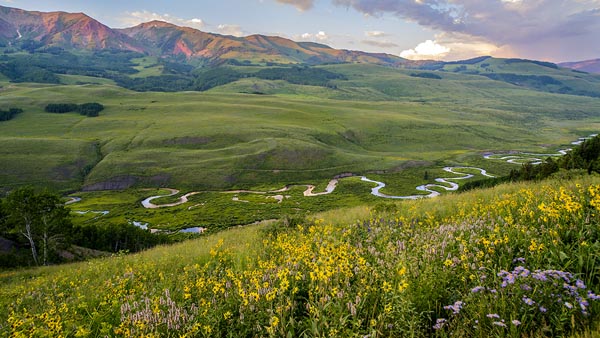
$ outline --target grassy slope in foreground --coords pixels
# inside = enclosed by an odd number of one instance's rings
[[[46,184],[58,189],[75,190],[82,186],[110,182],[99,187],[123,188],[134,182],[139,186],[170,186],[175,188],[214,189],[267,186],[274,189],[292,183],[315,183],[315,179],[326,180],[339,173],[401,168],[411,160],[430,165],[464,163],[464,159],[484,151],[526,150],[542,151],[598,130],[600,101],[593,98],[542,93],[477,76],[440,72],[441,80],[411,77],[411,72],[370,65],[336,65],[323,68],[345,75],[349,81],[335,80],[336,89],[294,85],[284,82],[247,79],[203,93],[191,92],[169,93],[139,93],[108,85],[70,85],[2,84],[2,105],[21,107],[26,111],[12,120],[0,123],[1,163],[0,187],[9,188],[27,183]],[[74,114],[49,114],[42,112],[45,104],[66,102],[83,103],[93,99],[105,105],[106,109],[96,118],[87,118]],[[270,95],[251,95],[238,92],[252,92],[255,86]]]
[[[123,336],[147,334],[178,336],[185,333],[200,336],[365,336],[448,336],[563,336],[599,321],[600,305],[596,295],[600,290],[599,267],[600,179],[596,176],[587,176],[572,181],[552,180],[534,184],[515,184],[434,199],[394,204],[398,211],[391,214],[377,215],[364,208],[331,212],[311,225],[307,224],[296,229],[270,226],[236,228],[197,240],[133,255],[91,261],[87,263],[3,273],[0,291],[0,331],[3,335],[19,332],[42,335],[112,335]]]

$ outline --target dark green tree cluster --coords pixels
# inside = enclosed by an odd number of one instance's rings
[[[97,117],[104,108],[103,104],[92,102],[94,103],[86,103],[79,105],[70,103],[48,104],[44,109],[46,112],[59,114],[71,112],[77,112],[82,115],[90,117]]]
[[[421,73],[413,73],[409,75],[412,77],[416,77],[430,79],[442,79],[442,77],[433,73],[423,72]]]
[[[18,108],[9,108],[8,110],[4,110],[0,109],[0,121],[7,121],[11,119],[18,114],[22,113],[23,111],[22,109]]]
[[[584,141],[580,146],[576,147],[561,158],[560,167],[566,169],[586,169],[590,174],[593,172],[600,173],[600,135]]]
[[[76,104],[58,103],[60,104],[48,104],[45,108],[44,110],[49,113],[55,113],[60,114],[64,113],[73,112],[77,109],[78,105]]]
[[[64,206],[57,195],[47,192],[36,192],[31,188],[22,188],[12,192],[0,205],[0,214],[2,218],[0,222],[0,236],[6,239],[14,241],[20,247],[28,246],[30,253],[31,262],[35,265],[46,265],[58,261],[58,251],[69,246],[71,242],[70,236],[73,228],[69,217],[69,211]]]
[[[173,239],[167,234],[155,234],[131,224],[111,224],[98,226],[92,225],[74,226],[71,221],[70,210],[64,206],[59,195],[46,191],[39,192],[31,188],[19,188],[8,195],[4,200],[0,200],[0,268],[26,266],[48,265],[63,262],[61,252],[69,252],[73,245],[108,252],[117,252],[122,251],[135,252],[150,248],[159,244],[172,243]]]

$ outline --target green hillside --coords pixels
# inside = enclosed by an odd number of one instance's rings
[[[118,256],[76,264],[0,273],[0,334],[4,336],[198,336],[215,337],[238,336],[411,336],[416,337],[439,336],[487,337],[492,336],[571,336],[575,331],[591,330],[597,334],[600,284],[599,263],[600,181],[596,175],[571,180],[552,180],[534,184],[515,184],[435,199],[388,204],[384,207],[343,209],[319,215],[298,225],[279,223],[236,228],[211,236],[128,256]]]
[[[594,98],[544,93],[528,90],[477,76],[441,72],[442,79],[427,79],[411,76],[412,71],[365,65],[325,66],[328,71],[344,75],[348,80],[333,80],[335,89],[292,84],[285,81],[247,78],[206,92],[146,93],[133,92],[109,85],[44,85],[3,83],[2,105],[23,108],[24,112],[12,120],[0,124],[0,138],[8,147],[3,147],[1,187],[12,187],[25,183],[43,182],[58,189],[73,190],[85,187],[173,186],[187,188],[216,189],[261,186],[277,187],[292,183],[310,183],[348,172],[359,174],[377,170],[393,171],[415,161],[432,164],[483,164],[479,154],[486,151],[526,150],[545,152],[598,130],[600,101]],[[107,107],[98,118],[86,118],[72,114],[53,115],[42,111],[48,103],[88,103],[91,98]],[[265,95],[243,93],[260,92]]]

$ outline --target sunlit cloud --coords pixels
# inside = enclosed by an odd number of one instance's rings
[[[379,38],[387,36],[387,35],[385,32],[381,31],[374,30],[376,31],[365,31],[365,36],[373,38]]]
[[[427,40],[419,44],[413,49],[404,50],[400,54],[401,57],[413,60],[422,60],[435,59],[433,60],[441,59],[447,55],[451,51],[448,47],[441,45],[435,41],[431,40]]]
[[[294,37],[294,39],[299,39],[305,41],[315,41],[324,42],[329,40],[329,36],[323,31],[319,31],[318,33],[314,34],[309,33],[305,33],[299,36]]]
[[[230,35],[238,37],[240,37],[244,35],[243,31],[239,25],[222,24],[217,26],[217,32],[224,35]]]
[[[156,20],[161,21],[168,22],[176,25],[190,27],[198,29],[202,29],[205,25],[203,20],[198,18],[185,19],[177,17],[167,14],[161,14],[148,11],[144,10],[142,11],[126,12],[125,15],[120,18],[121,23],[126,26],[135,26],[147,22]]]
[[[398,44],[391,42],[387,41],[367,40],[362,40],[361,43],[372,46],[382,48],[391,48],[398,47]]]
[[[280,3],[287,4],[295,6],[298,10],[303,11],[305,11],[313,7],[315,1],[311,0],[275,0]]]

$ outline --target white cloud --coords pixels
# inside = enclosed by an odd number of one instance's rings
[[[217,30],[220,34],[226,35],[230,35],[238,37],[240,37],[244,35],[243,31],[239,25],[221,24],[222,25],[218,25]]]
[[[299,36],[293,37],[296,39],[300,39],[305,41],[309,40],[310,41],[317,41],[322,42],[327,41],[329,40],[329,36],[323,31],[319,31],[318,33],[314,34],[309,33],[305,33]]]
[[[324,41],[329,39],[328,35],[323,31],[319,31],[315,36],[316,39],[320,41]]]
[[[315,0],[276,0],[277,2],[285,4],[289,4],[295,6],[298,10],[302,11],[305,11],[313,7],[314,1]]]
[[[120,18],[121,23],[127,26],[134,26],[143,23],[156,20],[168,22],[176,25],[195,28],[198,29],[202,29],[205,25],[202,19],[196,18],[189,19],[185,19],[169,15],[170,14],[161,14],[148,11],[144,10],[142,11],[126,12],[124,16]]]
[[[387,35],[385,32],[381,31],[374,30],[376,31],[365,31],[365,36],[369,37],[378,38],[387,36]]]
[[[444,58],[451,50],[451,49],[436,42],[432,40],[427,40],[419,44],[414,49],[410,49],[402,51],[400,55],[401,57],[413,60],[440,59]]]

